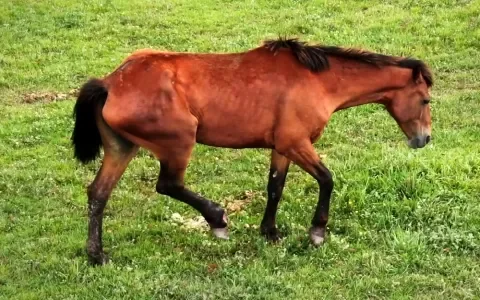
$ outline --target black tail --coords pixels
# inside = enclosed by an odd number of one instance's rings
[[[84,84],[80,90],[74,109],[73,115],[75,119],[75,123],[71,139],[74,147],[74,157],[84,164],[94,160],[99,156],[102,143],[100,133],[96,121],[96,110],[104,105],[108,95],[108,92],[102,81],[98,79],[91,79]]]

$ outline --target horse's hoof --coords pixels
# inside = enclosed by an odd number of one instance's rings
[[[108,263],[109,262],[109,258],[108,257],[105,253],[101,252],[100,253],[90,254],[88,254],[88,260],[91,265],[98,266],[104,265]]]
[[[211,229],[214,236],[216,236],[218,238],[228,240],[229,238],[228,230],[227,227],[223,227],[225,228],[213,228]]]
[[[261,228],[261,233],[269,242],[273,242],[274,243],[280,241],[280,240],[282,237],[280,233],[276,227],[272,227],[274,228]]]
[[[222,216],[219,222],[218,221],[214,223],[210,223],[211,230],[214,236],[221,239],[229,239],[228,228],[227,229],[228,221],[228,217],[226,213],[225,213],[222,208],[221,213],[222,211]]]
[[[324,243],[325,239],[325,228],[313,227],[310,230],[310,238],[312,242],[315,246],[320,246]]]

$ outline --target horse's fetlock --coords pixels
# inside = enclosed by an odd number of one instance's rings
[[[226,213],[224,209],[219,205],[215,203],[212,203],[208,209],[207,214],[203,215],[206,220],[212,227],[217,228],[221,228],[226,227],[228,222]]]

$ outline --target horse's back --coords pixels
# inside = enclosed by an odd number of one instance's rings
[[[282,109],[292,87],[298,85],[294,60],[273,56],[269,51],[257,50],[242,53],[220,54],[174,53],[151,50],[140,50],[130,56],[106,79],[109,87],[109,96],[103,112],[105,120],[114,127],[126,128],[138,135],[141,127],[143,136],[171,136],[176,132],[181,130],[191,132],[190,126],[196,126],[195,133],[197,142],[209,145],[234,148],[257,147],[273,147],[275,126],[285,113]]]

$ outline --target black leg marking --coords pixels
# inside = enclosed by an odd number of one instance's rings
[[[108,193],[103,192],[93,183],[88,190],[88,206],[89,224],[88,229],[87,252],[90,264],[101,265],[108,263],[108,257],[103,253],[102,238],[102,230],[103,212],[109,197]]]
[[[290,163],[290,160],[276,151],[272,149],[270,169],[267,188],[268,200],[262,222],[260,228],[261,234],[265,236],[267,240],[274,241],[278,241],[281,237],[276,225],[276,218],[279,202],[281,199]]]
[[[328,221],[329,215],[329,209],[332,191],[333,191],[334,184],[332,176],[329,170],[320,162],[315,166],[315,178],[319,184],[319,199],[317,205],[311,224],[310,235],[312,242],[316,245],[320,245],[324,242],[326,230],[326,226]]]
[[[288,170],[288,166],[285,170],[280,171],[276,169],[270,169],[269,175],[269,179],[267,188],[268,198],[266,207],[263,219],[261,225],[261,233],[268,239],[266,240],[275,241],[279,240],[281,236],[276,226],[276,214],[278,209],[278,205],[281,199],[286,178]]]

